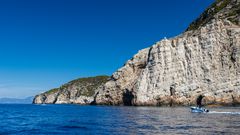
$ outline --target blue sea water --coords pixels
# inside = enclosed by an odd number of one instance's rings
[[[69,105],[34,105],[0,104],[0,134],[23,134],[21,135],[44,134],[96,134],[100,135],[105,134],[115,135],[116,134],[126,135],[145,134],[240,134],[240,113],[240,107],[232,107],[210,108],[211,113],[205,114],[191,113],[189,107],[176,107],[172,108],[168,107],[127,107],[105,106],[91,106]]]

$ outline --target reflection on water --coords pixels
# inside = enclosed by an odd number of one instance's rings
[[[189,108],[185,107],[177,107],[173,108],[163,107],[118,107],[96,106],[61,105],[47,105],[43,106],[39,105],[0,105],[0,117],[1,121],[0,126],[0,134],[81,134],[154,134],[220,134],[224,133],[231,134],[238,134],[240,130],[240,108],[234,107],[210,108],[210,113],[205,114],[191,113]]]

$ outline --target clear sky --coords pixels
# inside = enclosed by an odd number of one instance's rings
[[[141,49],[148,47],[165,37],[172,37],[177,35],[184,31],[190,23],[200,15],[202,11],[211,4],[214,0],[0,0],[0,97],[11,97],[22,98],[36,94],[58,86],[73,79],[81,77],[100,75],[110,75]]]

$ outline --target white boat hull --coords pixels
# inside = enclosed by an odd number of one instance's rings
[[[191,107],[191,112],[194,113],[206,113],[210,111],[204,108],[195,107]]]

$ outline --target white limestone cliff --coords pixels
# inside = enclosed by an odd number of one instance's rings
[[[187,105],[194,104],[197,96],[201,94],[206,96],[204,101],[208,104],[240,104],[240,27],[227,20],[213,19],[209,23],[195,31],[190,31],[186,32],[181,35],[171,39],[165,39],[155,44],[151,47],[140,51],[120,69],[112,75],[112,79],[105,84],[103,89],[99,91],[95,99],[97,104],[124,105]]]
[[[88,81],[85,83],[78,84],[73,83],[64,88],[44,93],[36,96],[33,103],[54,103],[58,104],[67,103],[90,104],[119,105],[190,105],[195,104],[196,98],[200,95],[205,95],[204,104],[214,104],[229,105],[240,104],[240,0],[216,0],[199,18],[190,25],[186,32],[176,37],[162,40],[150,47],[139,51],[132,59],[127,61],[125,65],[113,74],[110,80],[101,81],[98,85],[94,85],[96,82],[92,83]],[[86,88],[91,85],[91,94],[85,94],[90,91]]]

